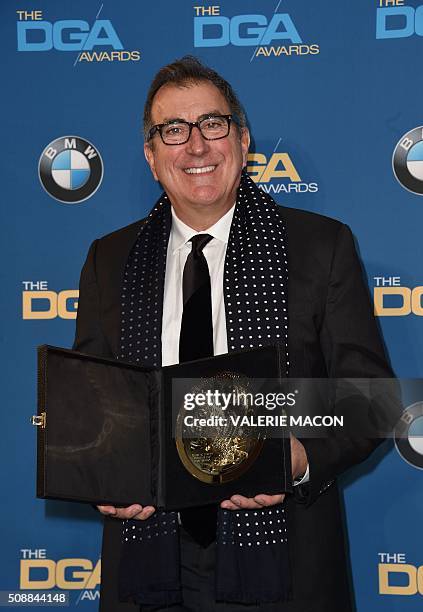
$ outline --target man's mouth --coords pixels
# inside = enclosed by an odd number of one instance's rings
[[[214,165],[209,165],[211,166],[197,167],[186,168],[185,167],[184,172],[188,174],[201,174],[205,173],[212,172],[215,170],[216,166]]]

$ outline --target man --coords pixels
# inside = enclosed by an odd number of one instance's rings
[[[155,178],[166,192],[146,219],[94,242],[82,272],[75,349],[150,365],[166,365],[180,361],[186,322],[185,278],[188,268],[200,263],[209,273],[213,354],[278,342],[286,349],[290,377],[391,377],[373,316],[349,229],[339,222],[310,213],[278,207],[271,198],[259,191],[243,172],[247,159],[249,136],[244,113],[230,85],[215,72],[189,56],[161,69],[154,79],[147,98],[144,117],[145,157]],[[292,475],[298,484],[293,495],[268,495],[261,490],[252,499],[237,495],[222,501],[217,520],[202,509],[188,515],[181,513],[179,527],[175,517],[135,503],[128,508],[98,507],[106,517],[103,544],[102,597],[101,610],[202,610],[308,612],[348,612],[351,608],[343,538],[343,529],[336,477],[346,469],[366,458],[378,442],[352,438],[346,434],[322,439],[291,439]],[[221,547],[225,524],[249,525],[254,516],[258,536],[246,553],[235,533],[233,546]],[[275,512],[286,521],[287,537],[268,541]],[[202,525],[204,532],[212,526],[212,541],[199,542]],[[196,345],[195,325],[205,325],[194,321],[188,346]],[[202,316],[203,306],[190,317]],[[157,534],[153,545],[150,539],[153,530]]]

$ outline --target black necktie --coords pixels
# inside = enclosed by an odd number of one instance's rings
[[[210,277],[207,262],[202,250],[213,237],[207,234],[198,234],[191,239],[192,249],[186,261],[183,274],[183,309],[179,347],[179,362],[213,356],[213,332]],[[200,507],[187,509],[180,513],[182,525],[195,541],[205,547],[216,539],[216,525],[217,505],[210,505]]]
[[[213,237],[207,234],[198,234],[191,239],[192,249],[186,261],[183,273],[183,309],[179,347],[179,362],[213,356],[213,334],[210,279],[207,262],[202,250]]]

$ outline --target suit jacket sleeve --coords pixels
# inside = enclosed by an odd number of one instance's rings
[[[331,264],[324,315],[320,331],[320,342],[329,378],[391,378],[393,374],[386,357],[376,321],[373,314],[367,287],[364,282],[361,266],[355,248],[352,234],[348,226],[340,224]],[[376,429],[392,417],[392,408],[387,409],[390,414],[378,414],[369,417],[370,413],[380,408],[363,399],[347,406],[348,410],[353,409],[356,426],[352,432],[347,425],[339,434],[338,431],[326,438],[307,438],[301,440],[306,450],[310,468],[310,482],[299,487],[296,496],[298,500],[311,504],[343,471],[367,458],[372,451],[382,440]],[[369,427],[369,421],[374,424],[373,433]],[[363,416],[363,426],[360,430],[360,420]]]

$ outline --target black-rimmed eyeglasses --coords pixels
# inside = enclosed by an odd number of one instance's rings
[[[217,140],[228,136],[230,129],[231,121],[235,120],[232,115],[210,115],[196,122],[190,122],[177,119],[169,122],[155,125],[149,131],[147,141],[151,140],[156,133],[159,133],[164,144],[169,145],[177,145],[186,143],[189,139],[193,128],[197,127],[205,140]]]

